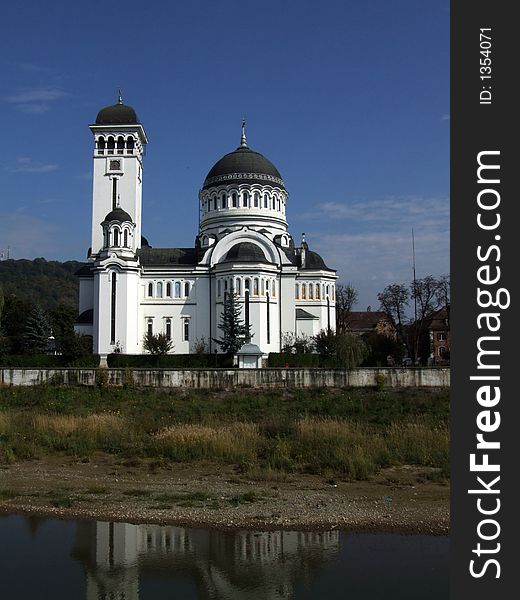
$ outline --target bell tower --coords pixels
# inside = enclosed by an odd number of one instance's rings
[[[99,110],[95,123],[89,126],[94,136],[92,224],[91,251],[92,258],[96,258],[104,246],[104,234],[102,224],[106,215],[117,208],[124,210],[130,217],[135,226],[133,247],[136,251],[141,245],[141,219],[143,164],[143,154],[148,141],[144,128],[140,123],[133,108],[124,104],[120,92],[117,104]]]

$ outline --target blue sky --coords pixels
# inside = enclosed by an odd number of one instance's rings
[[[84,259],[90,238],[92,137],[88,127],[101,107],[117,102],[117,89],[122,88],[124,102],[134,107],[150,139],[145,159],[143,189],[143,233],[153,246],[192,246],[198,225],[198,191],[212,164],[239,144],[241,117],[247,118],[248,144],[271,160],[281,172],[289,192],[288,220],[295,241],[305,232],[310,248],[321,253],[330,267],[337,268],[340,282],[350,282],[359,292],[358,310],[378,306],[377,293],[390,283],[408,283],[411,278],[411,229],[415,234],[417,276],[446,274],[449,269],[449,1],[419,2],[413,0],[333,1],[233,1],[180,3],[171,1],[75,2],[29,0],[4,6],[0,28],[2,75],[0,89],[4,141],[0,155],[0,251],[10,245],[12,258]]]

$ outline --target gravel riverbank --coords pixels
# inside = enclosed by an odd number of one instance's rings
[[[64,456],[14,463],[0,467],[0,513],[29,514],[70,519],[102,520],[209,527],[225,529],[339,529],[357,531],[441,534],[449,534],[449,486],[428,481],[424,476],[424,467],[419,471],[411,467],[386,469],[368,481],[346,481],[314,475],[283,475],[272,473],[239,474],[233,468],[210,465],[172,465],[167,468],[129,461],[116,462],[101,455],[86,462],[77,462]]]

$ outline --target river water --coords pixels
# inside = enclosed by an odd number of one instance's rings
[[[448,538],[422,535],[354,534],[338,531],[313,532],[285,531],[264,532],[247,531],[227,532],[166,526],[100,522],[66,521],[17,516],[1,516],[0,521],[0,597],[4,600],[135,600],[190,599],[255,600],[259,599],[438,600],[448,599]]]

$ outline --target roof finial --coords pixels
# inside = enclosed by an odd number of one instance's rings
[[[118,92],[118,104],[123,104],[122,95],[121,89],[119,89]]]
[[[118,192],[117,199],[117,207],[120,208],[120,195]]]
[[[247,143],[245,129],[246,122],[244,118],[242,121],[242,131],[240,147],[243,147],[248,148]]]

